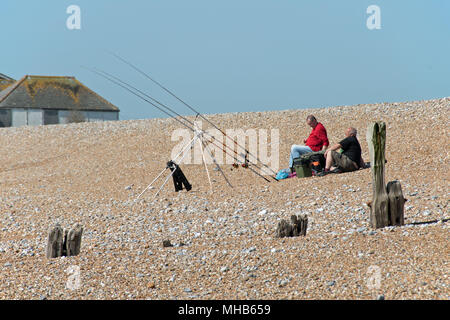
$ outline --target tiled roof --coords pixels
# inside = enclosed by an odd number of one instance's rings
[[[4,81],[0,81],[0,91],[1,91],[5,89],[14,83],[15,82]]]
[[[85,86],[73,77],[31,76],[27,75],[10,86],[6,89],[0,92],[0,108],[19,108],[24,107],[28,108],[49,109],[83,110],[102,111],[120,111],[117,107],[113,105]]]

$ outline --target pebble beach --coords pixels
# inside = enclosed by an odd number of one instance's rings
[[[321,177],[295,178],[268,182],[247,169],[226,164],[220,165],[232,188],[213,164],[208,165],[211,187],[203,164],[182,164],[181,168],[192,186],[192,190],[176,192],[170,179],[157,197],[153,198],[166,175],[136,201],[137,197],[164,168],[178,142],[171,139],[173,132],[183,127],[173,119],[151,119],[10,128],[0,128],[0,299],[62,300],[71,299],[193,299],[197,300],[224,299],[387,299],[450,299],[449,167],[450,97],[432,100],[262,112],[225,113],[205,116],[221,129],[279,129],[279,169],[287,168],[291,144],[301,144],[312,129],[305,124],[306,116],[312,113],[326,127],[331,145],[344,139],[344,130],[350,126],[357,128],[365,162],[369,160],[365,131],[372,121],[385,121],[387,131],[385,181],[400,180],[405,199],[405,226],[376,229],[370,228],[368,203],[372,198],[372,169]],[[57,222],[66,229],[79,222],[84,227],[80,255],[48,259],[46,253],[48,232]],[[308,215],[307,236],[276,238],[275,231],[281,219],[289,220],[291,215]],[[75,288],[69,285],[74,265],[79,272],[79,283]],[[203,120],[203,130],[211,127]],[[162,246],[168,239],[172,246]]]

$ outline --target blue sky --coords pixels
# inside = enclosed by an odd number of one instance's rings
[[[40,0],[2,0],[0,10],[3,44],[0,54],[0,72],[17,79],[26,74],[45,75],[72,75],[121,109],[120,119],[137,119],[166,116],[159,111],[106,80],[80,67],[97,67],[120,77],[174,108],[181,114],[193,113],[152,83],[107,53],[112,51],[131,61],[203,113],[216,113],[306,108],[369,103],[420,100],[450,96],[450,0],[399,0],[393,1],[369,0],[319,0],[315,1],[287,0],[222,0],[127,0]],[[69,15],[65,12],[69,5],[78,5],[81,10],[81,30],[70,30],[65,26]],[[369,15],[365,11],[370,4],[381,8],[381,30],[369,30],[365,24]]]

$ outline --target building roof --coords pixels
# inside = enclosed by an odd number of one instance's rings
[[[35,76],[27,75],[22,78],[6,89],[0,92],[0,108],[27,108],[46,109],[96,111],[120,111],[118,108],[85,86],[74,77]]]
[[[15,80],[1,73],[0,74],[0,91],[4,90],[5,89],[9,86],[15,82]]]

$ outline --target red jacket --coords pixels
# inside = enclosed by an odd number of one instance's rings
[[[325,127],[320,123],[318,123],[315,128],[312,129],[311,133],[307,139],[306,141],[306,145],[310,147],[314,152],[322,150],[323,146],[329,146],[329,142],[327,137],[327,133]]]

